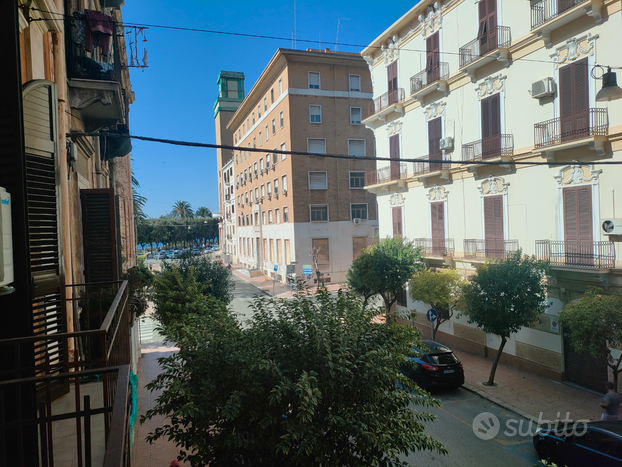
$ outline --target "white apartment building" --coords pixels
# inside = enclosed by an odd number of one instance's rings
[[[226,256],[227,262],[237,262],[235,207],[234,163],[232,158],[222,167],[221,173],[222,179],[221,185],[223,188],[223,209],[220,232],[222,237],[219,239],[221,250]]]
[[[377,170],[366,173],[366,188],[377,195],[380,237],[403,235],[421,246],[429,267],[452,267],[468,277],[487,258],[499,258],[521,247],[524,253],[552,261],[556,275],[546,319],[520,331],[507,343],[502,361],[556,380],[567,380],[599,390],[608,373],[604,363],[576,353],[557,325],[558,312],[592,285],[610,292],[622,289],[621,233],[603,231],[603,222],[622,217],[622,167],[597,163],[622,160],[622,100],[596,102],[604,66],[622,66],[622,1],[582,0],[537,0],[529,2],[511,0],[423,0],[394,23],[362,52],[372,74],[375,100],[363,122],[375,131],[378,157],[391,157],[391,162],[377,162]],[[447,344],[484,355],[493,355],[500,340],[477,329],[462,317],[441,325],[439,339]],[[430,306],[407,299],[401,305],[424,313]],[[424,329],[428,323],[423,313],[417,324]],[[420,158],[422,162],[401,161]]]

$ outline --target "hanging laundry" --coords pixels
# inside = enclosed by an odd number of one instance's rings
[[[96,36],[98,38],[101,46],[101,52],[103,56],[109,56],[110,40],[112,36],[114,27],[113,18],[97,11],[91,10],[85,10],[86,21],[85,40],[85,49],[90,52],[93,47],[93,40]]]

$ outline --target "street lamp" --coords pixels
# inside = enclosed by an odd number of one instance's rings
[[[611,72],[611,67],[608,67],[607,72],[603,74],[602,79],[603,82],[601,90],[597,94],[595,100],[598,102],[606,102],[622,98],[622,89],[617,85],[616,74],[617,73]]]

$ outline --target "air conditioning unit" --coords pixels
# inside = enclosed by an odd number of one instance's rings
[[[14,281],[13,264],[12,235],[11,210],[11,196],[4,188],[0,187],[0,295],[2,295],[13,292],[13,288],[8,285]]]
[[[267,193],[267,199],[271,199],[271,193]]]
[[[285,188],[283,188],[282,193],[284,195],[288,194],[287,193],[287,189]]]
[[[532,83],[532,87],[531,94],[533,98],[542,99],[540,98],[550,97],[555,94],[555,84],[554,79],[549,77],[539,81]]]
[[[276,165],[274,164],[273,163],[271,167],[273,171],[274,170],[276,169]]]
[[[358,225],[361,224],[361,219],[359,218],[353,218],[353,220],[352,220],[354,225]]]
[[[441,150],[452,150],[454,147],[454,142],[453,137],[444,137],[446,138],[441,138],[439,141],[439,145]]]
[[[255,178],[257,178],[258,174],[257,175],[257,170],[255,170],[254,173]]]
[[[611,218],[607,219],[601,219],[600,226],[601,224],[601,233],[604,235],[622,235],[622,218]]]

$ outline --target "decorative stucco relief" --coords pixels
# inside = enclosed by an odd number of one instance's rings
[[[495,195],[506,194],[509,185],[510,184],[503,179],[504,178],[491,176],[484,180],[478,188],[482,196],[489,195]]]
[[[593,168],[593,167],[576,164],[571,164],[560,169],[559,174],[554,176],[559,186],[576,185],[587,183],[593,183],[598,181],[599,176],[602,172],[602,170]]]
[[[440,116],[444,115],[446,103],[444,102],[436,102],[424,107],[425,116],[427,120],[430,120]]]
[[[555,49],[555,53],[550,55],[556,67],[558,67],[568,62],[588,56],[594,56],[595,46],[595,41],[599,36],[598,34],[594,35],[587,33],[585,35],[568,39],[565,44]]]
[[[503,90],[505,80],[507,76],[499,74],[500,75],[488,77],[478,84],[475,90],[479,99],[486,97],[496,92]]]
[[[447,199],[448,192],[445,188],[441,186],[436,185],[431,188],[427,194],[428,199],[432,202],[437,201],[443,201]]]
[[[385,45],[381,45],[381,50],[384,56],[384,61],[387,65],[399,58],[399,46],[402,40],[399,35],[394,35],[392,38],[388,39],[386,47]]]
[[[400,121],[393,121],[386,125],[386,127],[389,136],[401,133],[402,127],[402,122]]]
[[[403,195],[399,193],[394,193],[390,198],[390,205],[393,206],[402,206],[404,205],[404,201],[405,199]]]
[[[443,7],[442,2],[438,1],[428,7],[425,15],[421,13],[418,17],[419,22],[422,28],[422,34],[423,38],[425,38],[441,28],[442,26],[442,13]]]
[[[366,62],[367,63],[370,74],[372,85],[372,89],[374,85],[374,83],[373,66],[375,61],[374,57],[372,56],[363,56],[363,57]]]

